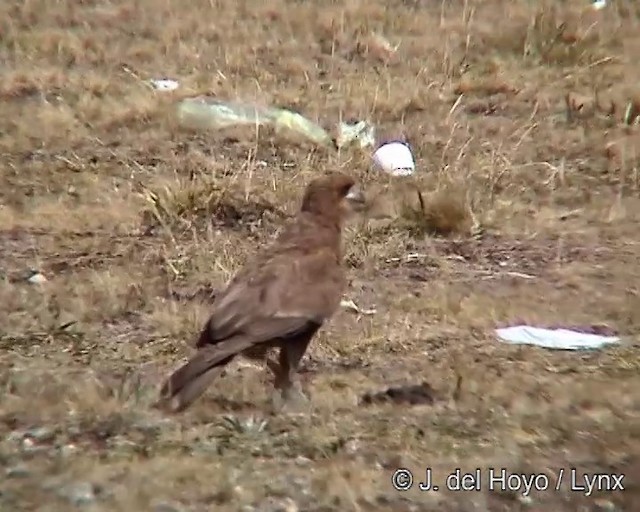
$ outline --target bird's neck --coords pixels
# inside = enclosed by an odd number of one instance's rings
[[[331,215],[316,213],[312,211],[306,211],[304,213],[309,222],[315,229],[311,234],[318,243],[332,247],[339,256],[341,253],[341,243],[342,221],[341,217],[337,215]]]

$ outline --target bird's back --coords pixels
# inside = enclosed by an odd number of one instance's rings
[[[263,326],[277,322],[284,331],[298,322],[312,322],[320,324],[338,308],[346,280],[341,263],[340,228],[313,215],[303,212],[286,225],[273,244],[264,248],[235,275],[226,288],[215,300],[213,313],[197,344],[198,346],[209,345],[249,332],[273,332]]]

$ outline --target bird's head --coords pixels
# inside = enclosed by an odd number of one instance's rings
[[[340,172],[333,172],[315,179],[310,182],[307,187],[303,198],[301,210],[307,212],[335,218],[339,220],[343,218],[350,210],[357,210],[365,201],[365,196],[360,188],[352,177]]]

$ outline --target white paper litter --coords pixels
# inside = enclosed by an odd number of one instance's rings
[[[357,306],[353,300],[349,299],[342,299],[340,305],[344,308],[355,313],[363,315],[368,316],[376,314],[377,310],[374,308],[368,309],[364,309]]]
[[[347,123],[341,122],[338,126],[338,134],[336,139],[336,143],[339,149],[355,142],[358,142],[361,148],[372,147],[375,143],[375,127],[366,121],[358,121],[351,123]]]
[[[600,10],[606,7],[608,5],[607,4],[606,0],[595,0],[593,1],[592,2],[592,8],[596,10]]]
[[[159,91],[171,91],[176,90],[179,86],[179,82],[171,79],[151,79],[150,82],[155,89]]]
[[[560,350],[580,350],[597,349],[606,345],[619,343],[620,338],[613,336],[605,336],[587,333],[583,333],[566,329],[549,329],[521,325],[496,329],[496,333],[501,341],[513,344],[522,344],[533,345],[545,348]]]
[[[373,159],[376,165],[386,172],[394,176],[408,176],[413,174],[415,170],[415,162],[411,150],[407,144],[400,142],[390,142],[380,146],[373,154]]]
[[[33,271],[30,276],[26,280],[31,284],[42,284],[48,281],[46,277],[41,273],[37,271]]]

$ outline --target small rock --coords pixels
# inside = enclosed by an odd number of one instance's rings
[[[36,427],[25,432],[24,435],[25,438],[30,438],[36,441],[42,442],[50,440],[54,438],[56,433],[53,429],[46,427]]]
[[[73,505],[78,506],[87,505],[93,503],[96,499],[96,497],[93,484],[89,482],[79,482],[63,489],[62,492],[63,496],[67,498]]]
[[[517,498],[518,501],[524,506],[530,506],[534,503],[532,498],[528,495],[519,494]]]
[[[269,497],[258,505],[254,510],[257,512],[298,512],[299,509],[296,503],[292,499],[287,497],[281,499],[279,498]]]
[[[160,502],[162,503],[158,503],[152,508],[153,512],[180,512],[184,509],[181,506],[165,502]]]
[[[311,496],[311,483],[309,478],[305,476],[306,477],[294,478],[291,482],[301,495],[306,496]]]
[[[29,476],[30,472],[26,466],[22,465],[17,465],[6,469],[5,474],[7,478],[23,478]]]
[[[34,439],[30,437],[26,437],[22,439],[21,448],[25,453],[31,453],[44,452],[48,450],[49,446],[45,444],[41,445],[36,443]]]
[[[17,442],[21,441],[24,437],[24,432],[22,431],[12,431],[7,435],[6,440],[8,442]]]
[[[361,448],[361,444],[359,440],[354,438],[349,440],[345,443],[344,448],[345,452],[350,455],[354,455],[359,452]]]
[[[68,444],[67,444],[60,447],[59,450],[60,455],[64,457],[68,457],[74,454],[78,451],[78,449],[76,445],[72,443]]]
[[[616,512],[619,510],[615,504],[609,500],[605,499],[598,499],[594,501],[595,506],[595,510],[599,512]]]
[[[296,465],[301,466],[305,466],[309,465],[312,461],[308,458],[300,455],[296,457],[295,461]]]

